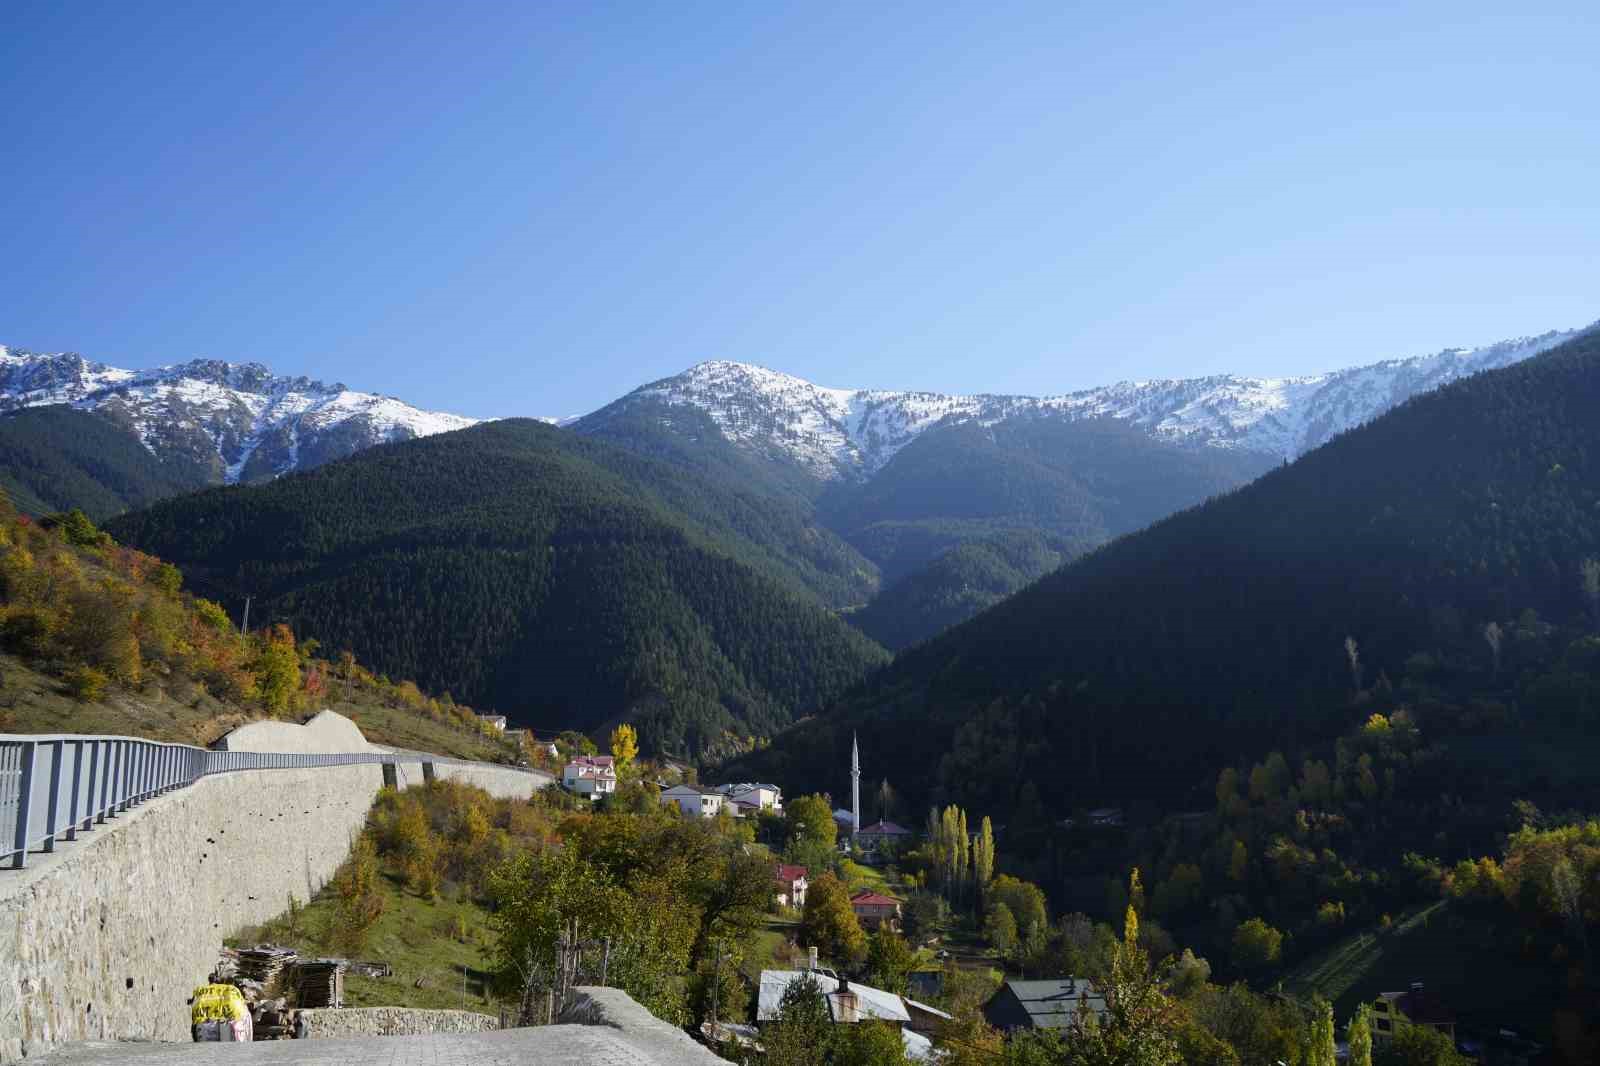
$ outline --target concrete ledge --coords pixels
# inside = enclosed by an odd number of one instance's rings
[[[439,1010],[392,1007],[332,1008],[301,1010],[297,1015],[304,1024],[303,1037],[313,1039],[364,1036],[404,1036],[441,1033],[464,1033],[494,1030],[499,1027],[498,1019],[488,1015],[458,1010]]]
[[[726,1062],[682,1031],[657,1018],[619,989],[589,986],[573,988],[573,998],[557,1017],[560,1025],[604,1026],[620,1031],[628,1044],[639,1052],[643,1061],[668,1066],[725,1066]]]

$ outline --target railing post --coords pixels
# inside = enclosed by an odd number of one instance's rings
[[[73,761],[65,839],[69,841],[76,840],[78,820],[84,741],[71,741],[73,753]]]
[[[131,749],[128,741],[118,741],[117,772],[114,801],[114,813],[119,814],[128,810],[128,785],[130,770]]]
[[[105,741],[103,761],[100,783],[100,796],[97,813],[97,822],[103,824],[109,815],[112,798],[112,783],[115,773],[115,741]]]
[[[64,756],[66,744],[62,739],[50,742],[51,750],[51,760],[46,812],[45,834],[43,844],[43,851],[51,854],[55,849],[59,810],[59,800]]]
[[[86,795],[84,815],[80,828],[84,831],[91,830],[94,821],[97,772],[101,770],[100,757],[101,742],[97,740],[87,741],[89,748],[89,767],[85,785]]]
[[[13,869],[22,869],[25,865],[34,772],[37,746],[36,742],[24,742],[20,749],[18,805],[16,811],[17,820],[14,833],[14,853],[11,864]]]

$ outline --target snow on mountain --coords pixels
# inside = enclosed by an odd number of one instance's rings
[[[1190,446],[1236,448],[1291,459],[1425,391],[1479,371],[1512,365],[1587,331],[1549,332],[1473,349],[1455,349],[1305,377],[1261,378],[1226,375],[1189,379],[1125,382],[1060,396],[945,395],[933,393],[828,388],[764,367],[729,361],[703,362],[676,376],[641,387],[590,418],[598,425],[606,414],[650,402],[672,407],[687,406],[706,412],[730,441],[767,458],[792,460],[822,480],[868,478],[926,429],[945,421],[976,420],[988,426],[1012,418],[1114,418],[1132,422],[1158,438]]]
[[[263,479],[324,463],[379,443],[415,438],[474,425],[474,419],[418,409],[393,398],[356,391],[302,377],[278,377],[260,363],[234,364],[205,359],[151,370],[126,370],[87,360],[75,353],[38,353],[0,346],[0,411],[49,404],[66,404],[98,413],[129,429],[158,457],[201,464],[218,480],[230,483]]]

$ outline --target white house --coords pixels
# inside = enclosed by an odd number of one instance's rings
[[[778,786],[764,783],[745,783],[719,785],[717,789],[725,798],[726,802],[737,807],[740,814],[760,812],[782,813],[782,808],[781,791]]]
[[[603,795],[615,792],[617,781],[613,756],[576,756],[563,770],[562,781],[565,788],[579,795],[586,796],[592,801]]]
[[[711,818],[720,813],[723,808],[724,798],[721,794],[715,791],[688,784],[680,784],[664,790],[660,793],[659,800],[663,806],[676,805],[684,815],[692,817]]]
[[[494,715],[480,714],[476,716],[482,723],[493,728],[499,732],[503,733],[507,731],[508,722],[507,717],[503,715]]]

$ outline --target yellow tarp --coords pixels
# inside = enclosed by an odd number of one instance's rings
[[[215,1021],[240,1022],[249,1021],[249,1010],[239,988],[228,984],[208,984],[194,989],[191,1013],[192,1025]]]

